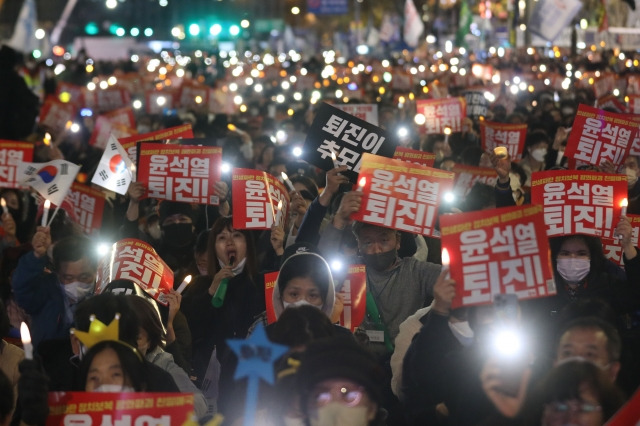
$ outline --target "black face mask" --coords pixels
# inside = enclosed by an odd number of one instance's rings
[[[195,236],[193,232],[193,224],[189,223],[179,223],[175,224],[171,224],[163,226],[163,242],[165,246],[179,248],[187,246],[195,240]]]
[[[363,254],[364,263],[368,267],[380,272],[384,271],[391,267],[395,261],[397,257],[397,251],[395,248],[391,250],[386,252],[374,254]]]

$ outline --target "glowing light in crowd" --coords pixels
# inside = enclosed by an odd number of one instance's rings
[[[106,2],[105,4],[108,9],[115,9],[117,6],[117,0],[106,0]]]
[[[142,103],[141,101],[136,99],[137,100],[134,100],[132,104],[134,109],[141,109],[142,107]]]
[[[35,31],[35,38],[39,40],[43,40],[46,35],[45,29],[39,28]]]

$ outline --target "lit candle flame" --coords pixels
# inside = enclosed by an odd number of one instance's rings
[[[4,215],[5,214],[9,213],[8,212],[7,206],[6,202],[4,198],[0,198],[0,204],[2,207]]]
[[[48,217],[49,211],[51,204],[51,203],[47,198],[44,203],[44,207],[42,217],[41,226],[46,227],[48,222]]]
[[[450,264],[450,257],[447,249],[443,247],[441,255],[442,266],[444,267],[448,267]]]
[[[366,177],[361,177],[358,182],[358,190],[361,191],[366,184]]]
[[[65,126],[65,130],[69,130],[73,124],[74,123],[70,120],[66,122]]]
[[[49,146],[51,143],[51,137],[50,133],[47,132],[44,137],[43,141],[46,146]]]
[[[29,360],[33,359],[33,346],[31,342],[31,338],[29,330],[27,324],[24,322],[22,322],[20,328],[21,339],[25,355],[25,359],[29,359]]]
[[[229,131],[233,131],[232,132],[237,130],[237,128],[234,124],[230,123],[229,123],[227,127]]]
[[[451,127],[447,126],[445,127],[444,128],[444,134],[448,136],[449,135],[453,132],[452,131]]]
[[[628,199],[627,198],[623,198],[620,205],[621,205],[621,216],[626,216],[627,212],[628,203]]]

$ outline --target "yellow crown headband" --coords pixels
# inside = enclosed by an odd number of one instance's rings
[[[112,341],[123,345],[133,350],[136,355],[142,360],[141,356],[137,349],[125,342],[119,340],[119,324],[120,314],[116,312],[114,319],[107,325],[95,318],[95,314],[90,316],[90,326],[88,332],[81,331],[74,328],[71,329],[71,334],[74,334],[78,339],[83,344],[89,349],[101,342],[106,341]]]

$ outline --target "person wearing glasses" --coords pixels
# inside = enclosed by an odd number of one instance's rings
[[[297,375],[298,393],[300,397],[300,406],[307,424],[314,426],[360,426],[384,424],[385,412],[382,408],[382,387],[387,378],[375,358],[368,350],[349,338],[341,336],[316,341],[309,344],[301,359]]]

